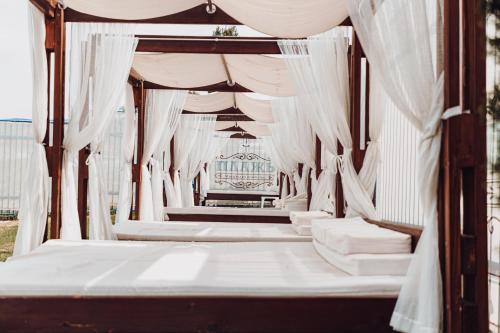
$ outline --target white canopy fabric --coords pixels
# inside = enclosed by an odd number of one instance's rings
[[[443,77],[442,38],[439,38],[443,32],[441,10],[442,3],[435,1],[406,1],[392,0],[367,2],[363,0],[353,0],[348,3],[350,16],[367,58],[386,92],[400,111],[404,114],[421,133],[418,158],[418,187],[424,214],[424,230],[419,242],[398,299],[390,324],[395,330],[413,333],[437,333],[442,331],[443,298],[439,256],[437,199],[438,191],[439,159],[441,144],[441,118],[443,114]]]
[[[42,242],[47,220],[49,175],[43,142],[47,130],[48,100],[47,90],[48,84],[47,60],[45,46],[45,22],[44,15],[29,3],[28,20],[30,32],[30,53],[32,69],[32,83],[33,87],[32,100],[32,121],[34,144],[33,150],[28,163],[28,167],[23,185],[18,216],[20,221],[16,237],[13,255],[19,255],[25,254],[38,247]]]
[[[147,81],[164,86],[176,88],[183,88],[202,87],[231,80],[255,92],[270,96],[294,96],[293,84],[288,77],[288,71],[284,60],[276,57],[261,55],[228,54],[224,56],[230,75],[230,79],[227,75],[222,57],[218,54],[188,54],[166,53],[144,54],[138,53],[135,57],[133,67],[134,74]]]
[[[89,209],[90,219],[89,238],[94,239],[109,239],[114,237],[109,212],[109,205],[102,166],[100,152],[105,132],[108,128],[119,105],[127,81],[138,40],[125,32],[121,35],[112,35],[94,34],[89,40],[84,42],[84,56],[82,64],[82,74],[79,94],[74,107],[63,144],[64,148],[61,186],[62,190],[62,216],[61,239],[81,239],[77,205],[76,178],[74,167],[78,162],[78,151],[90,144],[90,154],[87,160],[89,171]]]
[[[173,134],[178,126],[181,114],[186,98],[187,92],[178,90],[159,90],[151,89],[147,91],[146,106],[146,131],[143,158],[141,162],[141,183],[140,194],[141,198],[140,219],[148,221],[159,221],[163,220],[163,172],[160,164],[158,160],[160,157],[154,155],[166,148],[165,142],[169,142]],[[147,163],[151,164],[152,172],[151,176]]]
[[[234,93],[218,92],[203,95],[199,94],[189,94],[186,101],[185,110],[194,112],[207,113],[228,109],[236,106],[240,110],[245,114],[256,121],[263,123],[273,123],[273,118],[271,110],[271,102],[268,100],[256,99],[251,97],[245,93]]]
[[[212,0],[215,5],[243,24],[268,35],[285,38],[292,38],[305,37],[326,31],[338,25],[347,18],[346,0],[275,0],[271,1],[265,0],[248,0],[244,1],[232,0]],[[63,4],[77,11],[101,17],[126,20],[139,20],[160,17],[177,13],[206,3],[204,0],[107,0],[58,0]]]
[[[132,203],[133,188],[132,179],[132,167],[134,152],[136,133],[136,118],[134,100],[132,85],[127,84],[125,95],[125,111],[124,128],[121,145],[121,163],[122,175],[120,181],[119,197],[117,211],[116,223],[122,223],[128,221]]]
[[[193,128],[189,129],[192,136],[195,136],[195,141],[190,150],[185,161],[180,168],[181,193],[182,199],[182,207],[194,207],[194,198],[192,184],[193,180],[196,176],[207,160],[211,159],[213,157],[206,154],[212,154],[211,145],[218,143],[213,139],[215,132],[216,115],[194,115],[201,118],[200,125],[198,128]]]

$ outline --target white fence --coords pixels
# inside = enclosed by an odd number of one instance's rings
[[[0,120],[0,215],[16,215],[19,205],[19,200],[23,179],[23,175],[26,169],[29,158],[33,145],[31,121],[25,120],[7,119],[9,120]],[[117,113],[116,119],[112,124],[102,152],[105,170],[107,170],[107,176],[108,192],[110,197],[111,207],[116,207],[118,200],[120,172],[119,158],[121,142],[121,137],[123,122],[121,113]]]

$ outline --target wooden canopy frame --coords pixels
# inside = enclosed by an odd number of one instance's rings
[[[485,179],[486,161],[485,92],[485,22],[480,0],[444,0],[444,49],[445,109],[459,104],[470,112],[443,121],[441,163],[439,186],[439,245],[441,257],[444,292],[444,331],[448,333],[488,331]],[[111,331],[187,332],[192,331],[221,332],[376,332],[390,332],[389,321],[396,299],[388,298],[317,297],[313,298],[251,297],[0,297],[0,327],[3,332],[41,330],[54,332]],[[58,238],[61,224],[61,179],[64,125],[65,22],[121,22],[84,14],[56,5],[56,0],[31,0],[46,16],[46,47],[48,55],[48,67],[53,70],[53,110],[52,141],[47,135],[45,142],[52,187],[50,238]],[[362,162],[363,153],[359,148],[359,64],[363,54],[355,34],[351,56],[351,129],[353,136],[353,163],[358,170]],[[137,22],[142,23],[240,24],[221,10],[208,16],[203,5],[181,13]],[[138,109],[138,138],[144,137],[144,119],[145,89],[158,88],[138,80],[134,85],[135,104]],[[219,86],[212,89],[222,91],[240,91],[242,87],[230,88]],[[86,186],[79,172],[79,191]],[[317,164],[320,156],[319,140],[316,141]],[[139,143],[136,154],[142,157],[143,146]],[[138,169],[134,167],[134,178],[140,180]],[[343,201],[338,193],[337,202]]]

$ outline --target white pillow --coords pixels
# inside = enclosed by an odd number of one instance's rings
[[[338,253],[347,255],[350,254],[374,254],[411,253],[411,236],[406,234],[380,227],[376,225],[368,223],[359,218],[355,220],[337,222],[328,220],[314,220],[312,229],[313,237],[322,244],[328,248]]]
[[[409,265],[412,258],[412,254],[359,254],[343,255],[334,251],[314,240],[313,244],[318,253],[329,263],[338,268],[352,275],[361,276],[392,275],[405,276]]]

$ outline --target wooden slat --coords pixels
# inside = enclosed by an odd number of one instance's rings
[[[286,333],[334,332],[351,333],[380,333],[393,332],[389,325],[390,318],[396,301],[393,297],[380,298],[368,297],[231,297],[99,297],[78,296],[80,297],[38,297],[0,298],[0,326],[3,333],[18,332],[153,332],[197,332]]]
[[[246,133],[236,133],[231,135],[230,138],[233,139],[256,139],[256,137],[250,134],[245,132]]]
[[[205,222],[217,222],[240,223],[268,223],[287,224],[291,223],[288,216],[273,216],[231,215],[200,214],[175,214],[169,213],[168,215],[171,221],[182,221]],[[215,200],[206,198],[205,200]],[[235,200],[233,199],[223,199],[226,200]],[[224,200],[222,199],[216,199],[219,200]]]
[[[217,115],[217,121],[255,121],[255,120],[246,115]]]
[[[181,53],[218,54],[281,54],[277,41],[277,39],[262,38],[253,38],[253,39],[234,37],[229,38],[219,37],[215,38],[189,37],[164,36],[158,37],[140,37],[136,51],[141,52]]]

